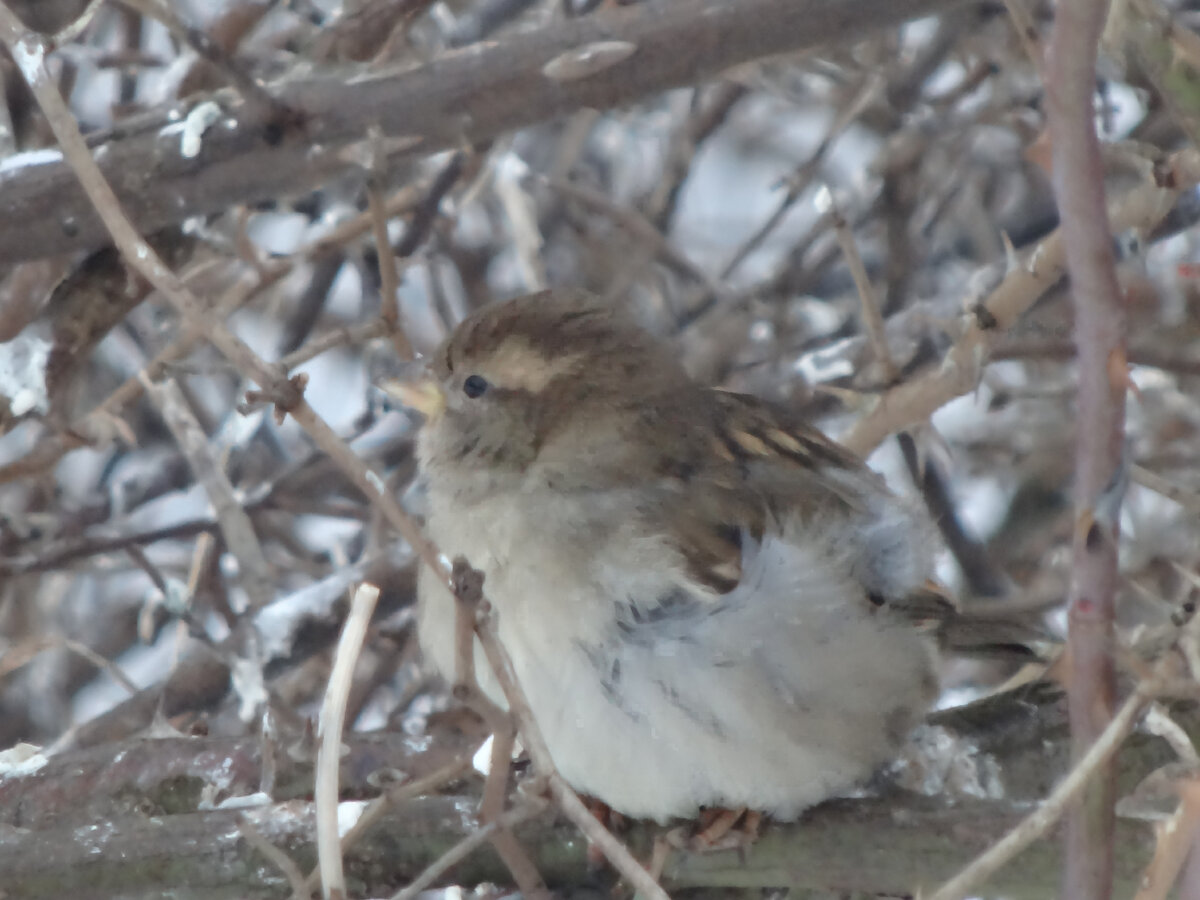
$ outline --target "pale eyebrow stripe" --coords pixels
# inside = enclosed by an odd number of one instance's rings
[[[487,367],[497,385],[506,389],[528,391],[536,394],[556,378],[572,369],[583,353],[566,354],[549,358],[540,353],[522,337],[510,337],[503,342],[492,356]]]

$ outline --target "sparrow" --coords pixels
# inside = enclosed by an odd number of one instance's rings
[[[574,290],[552,290],[486,306],[462,321],[432,356],[421,382],[390,383],[389,391],[426,416],[416,442],[419,469],[427,491],[427,534],[446,557],[462,556],[485,576],[484,591],[496,613],[498,631],[560,774],[576,789],[626,816],[659,820],[695,816],[701,807],[756,810],[784,820],[865,780],[892,755],[937,695],[937,650],[923,602],[937,542],[924,510],[895,494],[863,461],[779,404],[694,383],[674,352],[620,310]],[[423,653],[437,670],[454,678],[456,609],[438,574],[429,569],[420,575],[418,626]],[[477,643],[475,667],[481,688],[499,705],[505,698]]]

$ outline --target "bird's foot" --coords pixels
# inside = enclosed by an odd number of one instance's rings
[[[744,850],[758,839],[762,817],[761,813],[743,808],[736,809],[710,808],[702,810],[696,821],[690,826],[685,826],[668,833],[667,839],[676,847],[698,853],[713,852],[730,849]]]

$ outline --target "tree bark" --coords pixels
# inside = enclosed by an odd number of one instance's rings
[[[284,877],[238,833],[241,815],[307,872],[315,861],[311,762],[292,748],[273,748],[278,767],[273,803],[246,810],[196,810],[204,785],[220,785],[217,800],[257,791],[262,747],[248,739],[196,738],[136,741],[62,754],[33,775],[0,780],[0,868],[9,897],[158,897],[167,891],[180,898],[281,897],[289,892]],[[772,825],[746,853],[674,854],[663,875],[668,891],[688,886],[789,887],[902,895],[934,888],[1010,828],[1068,768],[1070,752],[1065,700],[1049,687],[993,699],[933,716],[927,738],[943,750],[875,781],[867,798],[823,803],[794,824]],[[454,794],[402,802],[345,855],[351,893],[374,896],[404,884],[477,826],[478,778],[452,786]],[[347,735],[349,750],[342,762],[343,799],[373,796],[368,777],[387,767],[419,778],[446,762],[421,751],[402,735]],[[551,888],[568,891],[590,882],[585,843],[573,827],[545,815],[516,831]],[[1030,848],[989,883],[988,892],[1017,898],[1053,896],[1058,887],[1062,850],[1058,841],[1043,841]],[[1118,891],[1131,892],[1153,850],[1153,833],[1143,821],[1119,820],[1114,868]],[[1160,738],[1140,734],[1132,736],[1119,757],[1119,782],[1126,793],[1146,774],[1174,758]],[[482,849],[451,870],[447,878],[459,884],[511,880],[491,849]],[[657,827],[640,823],[621,836],[645,860]],[[1200,713],[1182,711],[1176,719],[1192,733],[1200,732]],[[916,781],[935,791],[928,796],[905,787]]]

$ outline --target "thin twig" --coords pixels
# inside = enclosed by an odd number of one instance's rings
[[[382,319],[376,319],[353,326],[333,329],[305,343],[292,352],[280,358],[280,363],[288,372],[322,354],[341,346],[355,346],[363,342],[392,333],[391,327]]]
[[[447,870],[462,860],[501,830],[508,829],[545,811],[546,803],[535,797],[526,798],[522,804],[504,813],[493,821],[485,823],[457,843],[431,864],[407,886],[393,895],[392,900],[412,900],[422,891],[429,887]]]
[[[97,13],[107,0],[91,0],[84,10],[66,25],[53,35],[52,42],[53,46],[60,47],[72,42],[84,32],[91,23]]]
[[[402,326],[398,293],[399,283],[399,272],[387,229],[388,216],[382,195],[381,184],[385,173],[386,155],[382,148],[382,134],[375,129],[371,135],[372,155],[371,168],[366,187],[367,200],[377,258],[377,264],[380,277],[380,314],[383,321],[388,326],[395,352],[403,360],[413,360],[413,349]]]
[[[461,151],[453,154],[413,205],[413,214],[404,233],[395,246],[394,251],[396,255],[403,258],[412,255],[428,236],[437,220],[442,201],[457,183],[467,166],[469,155]]]
[[[1156,844],[1154,856],[1144,872],[1135,900],[1165,900],[1193,849],[1200,829],[1200,786],[1194,776],[1184,776],[1175,784],[1181,800],[1170,818],[1156,824]],[[1196,900],[1196,886],[1180,882],[1177,896],[1185,900]]]
[[[371,827],[381,819],[388,809],[406,800],[425,795],[445,785],[458,779],[472,771],[472,756],[467,754],[445,765],[426,776],[391,788],[383,795],[372,801],[359,817],[355,824],[342,839],[342,849],[343,853],[348,849]]]
[[[1174,483],[1150,470],[1138,465],[1132,465],[1129,470],[1132,481],[1177,503],[1190,513],[1200,516],[1200,494]]]
[[[350,849],[395,806],[404,801],[427,794],[457,779],[472,770],[472,756],[464,755],[426,776],[391,788],[368,804],[354,824],[341,839],[340,850],[343,855]],[[305,896],[320,883],[320,869],[315,867],[303,881]],[[300,895],[294,893],[291,900],[300,900]]]
[[[962,334],[937,367],[899,384],[884,393],[841,440],[848,447],[863,457],[868,455],[892,433],[923,422],[946,402],[976,389],[980,373],[996,340],[1020,318],[1049,288],[1061,280],[1067,267],[1062,231],[1058,230],[1039,242],[969,316]],[[1116,232],[1135,227],[1149,230],[1167,215],[1180,191],[1197,182],[1196,166],[1200,156],[1191,149],[1179,152],[1171,161],[1169,186],[1152,181],[1132,189],[1113,204],[1110,214],[1111,226]]]
[[[481,821],[488,822],[495,820],[501,814],[508,786],[508,778],[511,768],[513,750],[515,746],[515,733],[513,727],[507,727],[493,732],[488,774],[479,808]]]
[[[143,388],[158,409],[197,480],[204,489],[211,503],[228,550],[237,559],[242,584],[254,609],[264,608],[274,597],[274,577],[249,516],[202,429],[188,405],[177,383],[171,379],[156,385],[142,372]]]
[[[286,853],[272,843],[247,820],[243,818],[238,823],[238,829],[242,836],[283,873],[292,889],[292,896],[298,900],[311,900],[311,890],[307,887],[303,876],[294,860]]]
[[[456,561],[452,568],[451,585],[455,606],[455,672],[454,695],[483,718],[493,736],[490,765],[479,808],[480,821],[486,823],[494,821],[502,814],[511,766],[511,756],[517,727],[511,715],[493,702],[480,688],[475,669],[475,611],[482,594],[483,577],[481,573]],[[508,829],[502,827],[491,834],[490,841],[508,868],[524,895],[538,897],[546,894],[545,884],[535,864]]]
[[[899,371],[890,353],[883,320],[871,282],[851,231],[845,218],[829,193],[832,210],[834,233],[859,295],[862,312],[862,321],[875,356],[882,367],[886,383],[890,385],[898,379]]]
[[[513,717],[536,771],[546,779],[548,789],[568,818],[598,847],[627,882],[643,897],[668,900],[667,894],[621,842],[616,839],[585,806],[578,796],[557,771],[548,747],[517,678],[511,659],[499,638],[495,610],[480,596],[475,616],[477,635],[494,674],[503,690]],[[460,558],[455,561],[456,572],[470,567]]]
[[[61,642],[64,647],[103,671],[107,672],[115,681],[131,695],[136,695],[140,689],[119,665],[109,660],[86,645],[78,641],[68,638],[62,638]]]
[[[404,510],[380,477],[368,467],[311,407],[305,400],[288,412],[321,449],[335,464],[367,497],[383,514],[388,523],[402,535],[421,559],[448,585],[448,572],[436,548]]]
[[[1025,6],[1023,0],[1004,0],[1005,6],[1027,56],[1033,65],[1040,70],[1043,63],[1043,55],[1040,40],[1034,20]]]
[[[788,212],[809,186],[830,149],[842,134],[870,105],[878,100],[886,84],[883,79],[875,76],[868,76],[848,102],[840,109],[819,144],[809,155],[785,180],[787,189],[783,198],[767,220],[740,245],[723,267],[719,277],[723,281],[729,278],[755,250],[761,246],[767,237],[783,220]]]
[[[601,192],[564,179],[550,177],[545,179],[547,184],[560,193],[607,217],[624,229],[639,243],[644,242],[664,265],[679,274],[699,284],[713,297],[723,297],[726,293],[720,284],[673,245],[646,216],[632,208],[615,203],[606,195]]]
[[[1035,841],[1044,836],[1065,813],[1099,770],[1111,759],[1133,727],[1147,703],[1155,696],[1159,684],[1158,680],[1145,680],[1139,683],[1097,740],[1061,783],[1038,805],[1037,809],[929,897],[928,900],[961,900],[976,893],[989,877]]]
[[[369,469],[315,412],[303,397],[303,376],[288,379],[279,364],[267,364],[222,322],[209,320],[200,301],[163,262],[125,216],[112,189],[94,161],[75,122],[44,67],[45,43],[41,36],[27,30],[8,8],[0,1],[0,37],[17,60],[62,149],[125,260],[164,295],[187,322],[200,330],[243,374],[257,382],[264,390],[250,399],[266,399],[275,404],[278,416],[289,412],[297,422],[409,542],[419,556],[444,577],[448,574],[434,548],[396,501],[377,474]]]
[[[338,821],[340,751],[346,704],[352,682],[355,667],[380,591],[375,585],[364,583],[355,591],[334,659],[320,715],[320,745],[316,765],[314,795],[316,814],[317,847],[320,873],[325,898],[344,896],[345,891]]]

